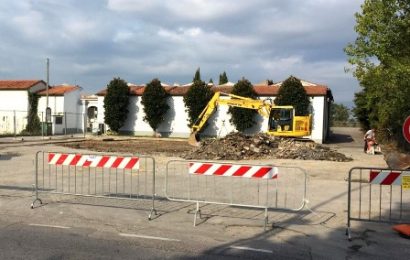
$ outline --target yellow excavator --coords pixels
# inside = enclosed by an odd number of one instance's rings
[[[286,137],[292,137],[303,138],[311,135],[311,115],[305,116],[295,116],[295,110],[293,106],[276,106],[269,100],[259,100],[221,92],[215,92],[214,96],[211,99],[198,117],[191,130],[191,134],[188,141],[189,144],[195,146],[199,146],[198,137],[198,132],[202,129],[206,122],[215,111],[219,105],[225,105],[229,106],[256,110],[261,115],[268,118],[268,128],[266,133],[273,136]]]

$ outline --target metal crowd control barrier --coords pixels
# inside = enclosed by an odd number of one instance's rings
[[[172,160],[167,163],[166,174],[165,195],[169,200],[174,201],[192,202],[196,203],[196,209],[194,219],[194,226],[196,226],[197,216],[201,217],[199,203],[210,204],[219,204],[244,207],[265,209],[264,221],[265,230],[268,222],[268,209],[278,209],[296,211],[303,209],[306,203],[306,194],[307,174],[303,169],[295,167],[278,167],[271,165],[257,165],[222,162]]]
[[[89,154],[63,153],[46,152],[40,151],[36,153],[35,170],[35,182],[34,186],[35,198],[31,206],[33,209],[36,201],[42,204],[42,200],[39,197],[39,193],[46,192],[58,194],[117,199],[126,199],[130,200],[145,199],[152,201],[152,207],[149,214],[148,219],[151,220],[152,214],[157,214],[155,207],[155,161],[153,157],[140,156]]]
[[[351,241],[351,221],[373,222],[384,223],[400,223],[404,221],[410,222],[410,171],[396,170],[381,168],[375,168],[355,167],[349,170],[348,185],[348,210],[346,234]]]

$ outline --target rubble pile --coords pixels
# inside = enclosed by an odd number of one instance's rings
[[[308,141],[300,141],[289,138],[275,138],[266,134],[258,134],[250,137],[240,133],[229,133],[226,137],[219,139],[206,139],[202,141],[200,146],[193,151],[182,155],[186,159],[197,159],[220,160],[238,160],[261,159],[271,158],[311,160],[323,160],[344,162],[353,160],[344,155],[321,145]]]
[[[247,136],[241,133],[231,133],[220,139],[206,139],[202,141],[199,147],[192,152],[185,154],[184,159],[200,159],[223,160],[244,160],[262,158],[273,158],[278,146],[278,142],[271,136],[264,134],[259,134],[252,136]]]
[[[275,154],[276,158],[283,159],[290,159],[313,160],[319,160],[336,161],[341,162],[352,161],[352,159],[336,151],[324,146],[317,144],[313,142],[297,141],[293,139],[284,139],[280,140],[278,149]]]

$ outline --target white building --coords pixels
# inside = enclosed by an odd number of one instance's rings
[[[325,141],[329,133],[329,118],[330,104],[333,100],[331,90],[326,86],[308,82],[303,80],[302,83],[311,101],[312,119],[312,133],[309,138],[320,144]],[[170,108],[166,116],[166,120],[161,124],[157,130],[162,136],[183,137],[188,137],[191,131],[188,125],[188,115],[183,101],[183,97],[189,88],[189,86],[184,86],[178,87],[172,86],[168,86],[164,88],[170,95],[168,102]],[[128,117],[125,124],[119,131],[130,133],[137,135],[152,135],[153,131],[147,122],[143,120],[144,114],[141,99],[145,86],[131,85],[130,90],[131,95],[130,100]],[[235,130],[233,125],[229,122],[230,116],[227,112],[228,107],[221,105],[208,121],[209,125],[203,132],[204,135],[221,137]],[[274,100],[282,83],[280,82],[273,85],[254,85],[255,90],[261,99],[269,98]],[[103,103],[106,90],[103,90],[97,93],[98,99],[98,113],[97,120],[100,124],[104,124],[104,112]],[[248,130],[247,133],[255,133],[267,130],[268,119],[258,116],[257,123],[253,128]],[[228,93],[232,92],[232,86],[215,86],[212,90]]]
[[[40,120],[45,123],[46,117],[47,99],[48,101],[48,106],[51,110],[51,118],[52,134],[62,134],[83,133],[85,124],[84,122],[83,105],[80,99],[82,88],[78,86],[64,84],[59,85],[50,86],[48,90],[48,98],[47,95],[47,90],[43,90],[36,93],[40,96],[38,106],[38,111],[41,115]]]
[[[83,94],[85,95],[81,95],[81,100],[83,108],[82,109],[82,113],[86,115],[86,124],[87,132],[97,132],[99,126],[97,118],[98,116],[98,96],[93,94],[94,95],[87,95]]]
[[[0,134],[19,134],[23,130],[24,130],[27,124],[27,118],[30,107],[28,93],[35,93],[47,88],[46,87],[46,83],[41,80],[0,80]]]

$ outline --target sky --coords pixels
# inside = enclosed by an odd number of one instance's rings
[[[336,102],[351,106],[354,95],[359,89],[357,81],[350,73],[344,72],[349,66],[343,47],[356,39],[354,13],[359,11],[363,0],[175,0],[107,0],[103,1],[51,0],[22,0],[16,1],[0,0],[0,79],[46,79],[46,59],[50,58],[50,85],[65,83],[80,85],[84,93],[93,94],[103,89],[115,77],[119,77],[130,83],[143,84],[157,78],[168,84],[185,84],[191,82],[196,69],[200,68],[202,80],[208,81],[211,77],[216,84],[222,71],[226,71],[229,81],[236,83],[242,76],[255,83],[268,79],[279,82],[292,75],[304,80],[325,85],[331,89]]]

